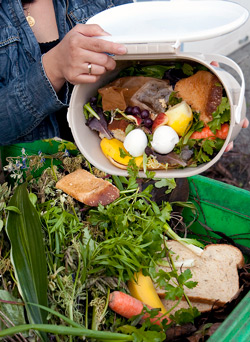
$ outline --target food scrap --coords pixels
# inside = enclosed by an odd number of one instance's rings
[[[119,192],[118,188],[109,182],[93,175],[89,172],[83,169],[79,169],[60,179],[56,184],[56,188],[60,189],[77,200],[87,205],[92,206],[98,206],[99,203],[103,205],[109,204],[119,197]]]
[[[228,134],[230,122],[230,105],[222,84],[218,78],[209,70],[197,62],[187,67],[187,63],[172,63],[161,65],[139,65],[122,70],[116,79],[98,90],[98,94],[90,99],[88,103],[84,105],[84,112],[87,126],[91,129],[97,131],[101,140],[105,139],[121,141],[115,157],[107,152],[107,142],[100,145],[103,152],[110,162],[120,168],[127,169],[127,156],[134,158],[142,157],[144,162],[140,164],[140,169],[156,170],[160,169],[192,167],[210,161],[221,149]],[[93,119],[92,110],[97,114]],[[207,131],[211,132],[208,136]]]

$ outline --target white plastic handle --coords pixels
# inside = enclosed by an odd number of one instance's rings
[[[238,64],[229,58],[222,55],[205,54],[204,57],[210,64],[213,60],[219,63],[222,63],[230,67],[236,71],[240,77],[241,81],[241,86],[240,95],[238,100],[238,104],[235,107],[235,121],[238,125],[239,124],[241,120],[241,113],[243,105],[245,92],[245,81],[243,73],[241,69]]]

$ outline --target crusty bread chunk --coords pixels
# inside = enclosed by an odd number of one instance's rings
[[[193,277],[189,280],[198,282],[197,286],[191,289],[184,287],[185,292],[191,301],[210,304],[223,305],[231,300],[237,293],[239,289],[239,283],[238,268],[244,267],[244,259],[243,255],[239,249],[233,246],[224,244],[211,244],[206,246],[200,256],[199,256],[185,246],[176,241],[171,240],[167,242],[167,246],[173,254],[172,257],[174,262],[178,263],[177,269],[180,273],[185,271],[185,269],[190,269]],[[184,267],[181,262],[188,259],[193,259],[195,265],[191,267]],[[160,297],[165,297],[165,292],[163,288],[156,287],[158,293]],[[160,268],[166,271],[171,271],[170,267],[161,267]]]
[[[87,205],[92,206],[98,206],[98,204],[106,205],[112,202],[119,197],[119,192],[118,188],[113,185],[109,182],[102,179],[96,177],[89,172],[82,169],[78,169],[59,180],[56,184],[56,188],[60,189],[77,200]]]
[[[219,80],[215,75],[208,71],[199,71],[192,76],[179,80],[176,84],[174,89],[177,93],[177,96],[181,98],[185,101],[191,106],[194,111],[200,112],[200,120],[206,123],[212,120],[213,118],[212,114],[216,109],[221,102],[222,98],[223,89],[222,85]]]
[[[108,126],[109,131],[113,134],[114,138],[115,138],[123,142],[124,142],[126,135],[126,129],[130,122],[129,121],[122,118],[117,115],[116,117],[118,117],[118,120],[114,119]]]

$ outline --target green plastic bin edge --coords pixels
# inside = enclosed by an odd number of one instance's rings
[[[208,340],[210,342],[250,342],[250,291],[241,301],[228,317],[215,332]]]
[[[250,233],[250,192],[200,175],[188,178],[190,189],[189,199],[197,206],[201,215],[201,221],[213,229],[224,233],[228,235],[238,233]],[[249,292],[216,331],[208,340],[208,342],[250,342],[250,292]],[[201,233],[205,229],[197,223],[192,227],[192,231]],[[249,240],[242,241],[237,239],[236,242],[243,244],[250,248]],[[184,216],[188,221],[190,211],[184,211]]]

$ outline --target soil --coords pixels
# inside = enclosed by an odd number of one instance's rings
[[[224,154],[220,160],[204,173],[202,175],[227,183],[246,190],[250,191],[250,124],[249,127],[242,130],[234,142],[234,148],[230,151]],[[250,120],[250,68],[250,43],[228,56],[230,58],[236,62],[241,68],[243,72],[246,84],[245,98],[246,102],[246,117]]]

